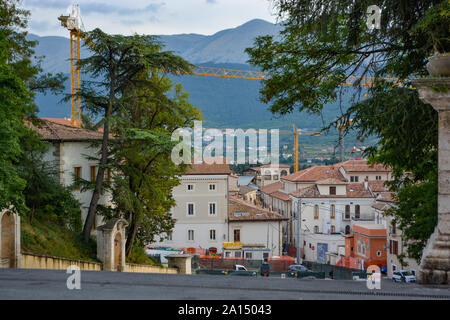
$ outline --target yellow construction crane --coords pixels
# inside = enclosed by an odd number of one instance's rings
[[[279,131],[280,134],[292,134],[294,139],[294,172],[297,172],[299,168],[299,153],[298,155],[299,147],[299,135],[306,135],[319,136],[322,134],[319,132],[309,132],[305,129],[302,129],[296,128],[294,124],[293,127],[292,131],[282,130]]]
[[[78,93],[81,88],[81,78],[80,71],[78,67],[78,62],[80,59],[80,42],[82,37],[80,9],[78,5],[73,5],[70,15],[62,15],[57,19],[61,21],[61,25],[70,31],[70,63],[71,69],[70,73],[71,77],[71,117],[72,125],[81,127],[81,99]],[[240,70],[221,68],[195,66],[191,72],[176,72],[179,73],[218,77],[257,80],[267,80],[274,74],[265,72],[244,70]],[[340,85],[347,85],[351,86],[356,85],[364,87],[369,87],[374,85],[375,77],[368,77],[350,76]],[[401,84],[397,78],[384,78],[385,80],[393,82],[396,85]]]
[[[81,91],[81,75],[80,70],[78,67],[78,62],[80,59],[80,52],[81,24],[80,10],[78,5],[73,5],[71,11],[71,15],[62,15],[57,19],[61,21],[61,25],[70,31],[70,69],[71,91],[71,120],[72,126],[76,126],[81,127],[81,98],[78,93]]]

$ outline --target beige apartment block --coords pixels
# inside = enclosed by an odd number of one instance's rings
[[[227,241],[227,230],[226,225],[228,213],[229,185],[229,176],[231,172],[229,168],[228,164],[204,164],[193,164],[186,174],[181,177],[181,184],[173,189],[173,196],[176,202],[176,206],[172,210],[172,214],[176,221],[172,234],[168,235],[162,235],[159,239],[158,245],[174,248],[198,248],[202,249],[215,248],[221,253],[222,243]]]

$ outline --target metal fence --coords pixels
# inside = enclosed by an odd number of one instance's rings
[[[365,271],[338,266],[331,265],[308,261],[303,261],[303,265],[307,268],[312,271],[324,272],[325,277],[334,279],[339,280],[353,280],[354,276],[357,276],[361,278],[367,278],[367,274]]]

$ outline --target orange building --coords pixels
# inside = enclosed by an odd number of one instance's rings
[[[345,256],[335,265],[355,269],[365,270],[369,265],[376,265],[380,268],[387,265],[387,259],[386,244],[387,234],[384,225],[374,224],[355,224],[353,227],[353,234],[346,236],[345,243]]]

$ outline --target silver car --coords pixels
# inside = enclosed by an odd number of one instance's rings
[[[409,283],[416,282],[416,277],[411,271],[405,270],[398,270],[393,272],[392,280],[395,282],[402,282]]]

